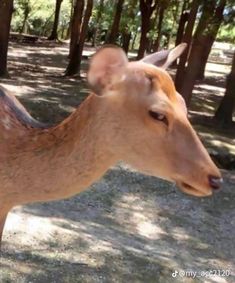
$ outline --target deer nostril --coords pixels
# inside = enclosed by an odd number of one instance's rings
[[[209,178],[209,183],[212,189],[217,190],[219,190],[221,186],[222,182],[223,184],[223,179],[219,177],[214,177],[216,176],[209,175],[208,180]]]

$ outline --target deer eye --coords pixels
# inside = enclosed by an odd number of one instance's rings
[[[163,122],[164,124],[168,126],[169,122],[168,124],[168,120],[167,118],[164,114],[152,111],[151,109],[149,112],[150,117],[151,117],[155,120],[160,121],[158,122]]]
[[[154,82],[152,77],[148,76],[147,75],[147,79],[149,80],[149,85],[151,90],[153,87]]]

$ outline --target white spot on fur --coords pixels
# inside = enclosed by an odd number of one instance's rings
[[[6,117],[2,119],[2,123],[6,130],[9,130],[11,127],[11,123],[9,117],[6,116]]]

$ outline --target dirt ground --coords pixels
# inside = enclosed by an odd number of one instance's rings
[[[15,208],[9,215],[4,233],[0,262],[0,283],[12,282],[21,283],[34,282],[38,283],[109,282],[151,282],[155,283],[182,282],[230,283],[235,282],[235,245],[234,241],[235,229],[235,207],[234,203],[235,171],[223,170],[224,180],[223,190],[211,197],[200,199],[183,194],[173,185],[153,177],[148,177],[133,171],[122,164],[111,169],[104,177],[85,192],[73,198],[56,202],[33,204]],[[0,80],[1,84],[13,91],[34,116],[44,122],[58,122],[70,113],[84,98],[89,93],[84,78],[64,78],[62,74],[67,63],[67,45],[44,44],[33,46],[10,44],[10,78]],[[190,113],[195,116],[211,116],[224,91],[224,79],[229,70],[227,65],[217,65],[216,81],[213,65],[209,64],[207,70],[207,77],[204,83],[196,86],[197,99],[195,99]],[[232,157],[235,152],[235,133],[230,130],[220,130],[198,125],[199,132],[210,151],[217,153],[225,153]],[[86,59],[83,63],[84,71],[87,66]],[[202,107],[204,99],[209,103]],[[219,83],[215,87],[215,81]]]

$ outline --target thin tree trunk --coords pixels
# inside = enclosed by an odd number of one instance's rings
[[[108,37],[107,43],[115,43],[118,35],[119,30],[119,26],[122,12],[124,0],[118,0],[116,7],[115,13],[114,20],[112,24],[111,31]]]
[[[69,39],[71,36],[72,25],[73,15],[74,11],[73,0],[70,1],[71,6],[70,13],[70,20],[66,35],[66,39]]]
[[[27,33],[26,27],[26,23],[30,12],[30,9],[28,5],[25,7],[24,14],[24,18],[22,26],[20,30],[20,33]]]
[[[127,54],[128,52],[131,39],[130,25],[133,25],[135,20],[136,12],[137,0],[131,0],[133,1],[129,1],[129,3],[127,11],[125,15],[124,15],[128,20],[126,25],[122,32],[122,47]]]
[[[196,79],[198,80],[202,80],[204,79],[204,75],[207,62],[212,46],[214,42],[215,38],[214,36],[209,36],[211,37],[208,37],[205,43],[204,52],[202,54],[201,58],[201,62],[200,66],[198,70]]]
[[[100,0],[97,16],[96,21],[96,26],[94,32],[92,46],[95,47],[97,42],[97,38],[99,38],[101,27],[101,18],[103,13],[104,5],[104,0]]]
[[[88,25],[90,17],[92,13],[93,4],[93,0],[87,0],[87,3],[85,11],[84,18],[82,22],[81,30],[80,34],[79,39],[74,46],[73,50],[72,51],[69,63],[65,74],[68,76],[74,75],[80,72],[81,63],[82,57],[82,53],[85,41],[86,36],[88,29]]]
[[[212,31],[208,35],[207,42],[203,53],[202,56],[201,64],[199,70],[198,69],[197,79],[200,80],[204,79],[204,75],[206,66],[211,49],[216,37],[221,24],[223,20],[223,13],[226,1],[220,1],[220,3],[217,7],[215,11],[214,23]]]
[[[157,38],[154,44],[154,52],[158,51],[159,47],[160,47],[160,43],[162,30],[162,25],[164,16],[165,8],[164,4],[163,3],[160,7],[159,12],[159,16],[157,30]]]
[[[82,19],[84,7],[84,0],[77,0],[74,7],[73,17],[72,19],[71,32],[70,47],[69,54],[69,58],[71,58],[73,51],[76,45],[79,41],[80,32],[81,32]]]
[[[198,11],[200,0],[193,0],[190,11],[189,15],[189,19],[186,27],[182,42],[183,42],[187,43],[187,47],[186,49],[180,58],[176,74],[175,81],[175,85],[178,92],[181,92],[182,86],[184,80],[185,68],[185,64],[186,64],[191,47],[192,35],[195,22],[197,13]]]
[[[231,71],[230,73],[227,77],[225,94],[221,101],[221,102],[215,114],[215,119],[221,123],[222,125],[231,123],[232,122],[233,112],[235,108],[235,54],[234,52],[233,58]]]
[[[131,34],[132,33],[128,32],[128,30],[125,30],[122,34],[123,41],[122,43],[122,47],[126,53],[128,53],[130,41],[131,39]]]
[[[188,0],[184,0],[183,4],[180,18],[178,28],[176,37],[175,46],[179,45],[182,41],[184,33],[186,21],[187,23],[189,16],[189,11],[187,10],[186,9],[188,5]]]
[[[167,39],[165,44],[164,45],[165,48],[168,49],[170,48],[171,39],[173,35],[174,29],[175,31],[175,26],[178,21],[177,16],[178,16],[179,6],[180,5],[176,5],[176,9],[172,11],[173,20],[171,29],[169,31],[167,34]],[[175,62],[177,62],[176,60]]]
[[[144,57],[144,54],[146,49],[148,45],[148,41],[147,34],[149,30],[150,24],[148,18],[143,15],[141,21],[141,33],[140,44],[137,57],[138,60]]]
[[[138,60],[142,58],[143,58],[145,51],[148,45],[148,40],[147,33],[149,32],[151,25],[150,19],[153,12],[156,6],[156,1],[154,4],[153,0],[149,0],[143,1],[145,0],[140,0],[141,21],[141,33],[140,44],[137,57]]]
[[[54,19],[53,28],[51,34],[48,38],[48,40],[56,40],[58,39],[58,35],[57,31],[58,31],[59,18],[61,6],[63,0],[56,0],[55,16]]]
[[[8,75],[7,70],[7,60],[8,44],[9,40],[10,26],[13,10],[13,0],[1,0],[0,3],[0,53],[0,77]]]
[[[219,19],[217,12],[218,8],[223,17],[223,11],[227,0],[220,0],[220,1],[216,9],[216,1],[209,1],[204,3],[204,7],[202,15],[196,31],[192,48],[188,62],[188,64],[184,78],[184,82],[181,91],[182,96],[185,98],[187,105],[190,103],[192,95],[193,88],[196,80],[199,68],[201,67],[203,55],[207,48],[208,38],[214,35],[214,29],[218,30],[221,23],[221,19]]]
[[[53,17],[54,13],[50,15],[45,22],[42,28],[41,29],[40,34],[38,35],[43,36],[45,36],[47,29],[46,31],[48,23],[50,22],[52,17]]]
[[[155,13],[153,14],[155,14],[154,18],[151,19],[150,24],[150,30],[154,30],[157,29],[157,25],[159,20],[159,8],[160,10],[159,0],[156,5]],[[149,38],[147,47],[146,48],[146,52],[149,53],[153,52],[154,50],[154,45],[156,40],[156,36],[152,36],[154,37]],[[157,32],[156,33],[157,35]]]
[[[133,37],[131,46],[131,50],[134,50],[137,36],[137,32],[136,31]]]

